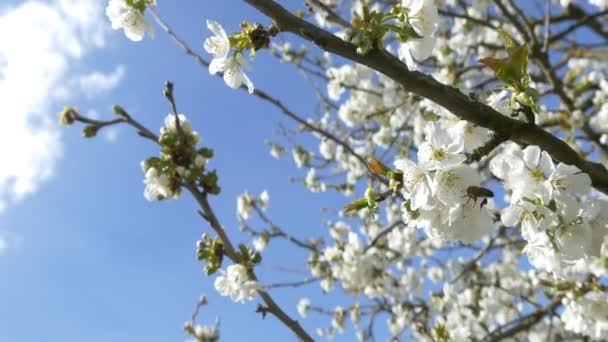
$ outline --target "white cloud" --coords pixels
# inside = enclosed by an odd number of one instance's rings
[[[118,65],[112,73],[104,73],[99,71],[95,71],[80,77],[78,83],[81,91],[89,98],[90,98],[107,93],[115,88],[122,80],[126,71],[126,66],[122,65]]]
[[[65,85],[75,71],[73,66],[94,49],[104,47],[107,24],[103,9],[104,1],[96,0],[56,0],[46,3],[29,0],[15,7],[4,8],[0,15],[0,126],[0,154],[2,158],[0,169],[0,204],[8,204],[36,191],[39,185],[53,174],[56,163],[62,156],[61,129],[57,123],[57,112],[63,104],[57,100],[65,100]]]

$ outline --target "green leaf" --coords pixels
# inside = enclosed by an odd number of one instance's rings
[[[198,154],[207,159],[210,159],[214,157],[214,150],[209,148],[202,148],[198,150]]]
[[[259,264],[262,260],[262,257],[260,253],[256,252],[252,255],[251,262],[255,265]]]
[[[501,29],[497,29],[497,31],[501,40],[503,43],[504,47],[508,50],[510,50],[514,48],[515,46],[514,40],[512,38],[507,32]]]

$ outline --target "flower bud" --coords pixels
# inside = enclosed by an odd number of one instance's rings
[[[99,129],[99,126],[93,125],[89,125],[84,128],[83,133],[84,137],[89,138],[95,137]]]
[[[124,109],[119,105],[114,105],[113,108],[113,112],[118,116],[123,118],[127,118],[128,116],[128,115]]]
[[[64,109],[59,115],[59,120],[62,125],[64,125],[68,126],[73,124],[76,118],[76,108],[74,107],[64,107]]]
[[[374,173],[381,176],[387,176],[387,175],[391,170],[385,165],[372,155],[367,156],[367,165],[370,170]]]

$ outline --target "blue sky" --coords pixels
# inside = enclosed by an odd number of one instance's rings
[[[51,131],[53,146],[43,143],[35,167],[23,162],[14,173],[0,174],[0,201],[7,207],[0,215],[0,236],[6,245],[0,256],[0,302],[0,341],[179,341],[186,338],[181,329],[201,293],[207,294],[211,303],[201,314],[204,323],[212,323],[216,314],[221,317],[222,337],[227,341],[272,339],[289,341],[293,336],[270,316],[264,321],[255,313],[256,301],[241,306],[217,295],[212,285],[214,277],[209,279],[202,274],[203,264],[195,260],[195,242],[208,228],[196,213],[194,201],[188,196],[166,203],[149,203],[144,200],[140,161],[157,153],[156,148],[125,127],[91,140],[82,139],[79,128],[56,128],[56,113],[65,105],[76,105],[84,113],[93,110],[102,118],[109,118],[113,103],[119,103],[151,129],[157,131],[169,109],[162,95],[162,85],[167,80],[174,80],[179,111],[187,115],[207,146],[214,147],[217,153],[210,166],[218,169],[223,193],[211,200],[226,229],[239,241],[248,242],[247,236],[239,233],[235,212],[236,195],[246,189],[256,195],[266,188],[271,198],[269,216],[298,237],[313,237],[323,233],[321,207],[341,207],[346,199],[332,195],[310,194],[301,185],[289,183],[289,177],[305,175],[286,160],[277,161],[269,155],[264,139],[278,139],[276,129],[278,122],[293,127],[276,109],[240,91],[231,90],[188,57],[158,28],[155,39],[136,44],[127,40],[121,31],[111,31],[101,6],[89,0],[81,2],[101,8],[101,16],[65,19],[71,23],[82,19],[65,32],[81,34],[75,44],[83,47],[83,55],[62,57],[66,65],[49,84],[48,89],[61,93],[52,97],[41,91],[39,103],[31,109],[25,102],[22,112],[11,114],[26,117],[17,127],[25,127],[24,134],[2,140],[1,152],[30,153],[19,149],[39,130]],[[240,1],[182,1],[178,5],[160,0],[158,11],[189,44],[203,55],[202,42],[209,34],[203,22],[209,18],[220,21],[228,31],[236,30],[241,19],[269,23]],[[255,61],[250,75],[257,87],[268,90],[304,116],[314,109],[314,95],[295,70],[262,53]],[[305,254],[279,241],[272,245],[258,274],[264,282],[296,280],[301,276],[276,271],[277,265],[304,269]],[[102,83],[84,90],[82,80],[96,72],[107,79],[122,64],[125,73],[104,92]],[[290,290],[276,290],[272,295],[295,318],[298,295]],[[21,169],[37,170],[27,181],[35,187],[25,194],[17,195],[13,183]],[[27,5],[32,1],[10,1],[0,6],[0,23]],[[318,295],[318,285],[307,291],[313,302],[333,303]],[[71,3],[65,0],[39,2],[57,13],[60,4]],[[304,321],[305,328],[311,331],[323,321],[313,317]],[[39,34],[21,44],[46,44],[45,36]],[[37,24],[27,12],[19,21],[25,28]],[[90,41],[93,33],[104,36],[103,45]],[[36,83],[37,79],[26,74],[21,79],[26,85]],[[0,80],[7,87],[12,85],[0,72]],[[51,51],[65,43],[60,40],[47,50]],[[11,40],[10,36],[0,34],[0,42]]]

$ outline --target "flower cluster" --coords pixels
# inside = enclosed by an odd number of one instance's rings
[[[250,218],[253,205],[258,205],[260,209],[265,210],[268,208],[270,199],[268,192],[264,189],[258,198],[253,197],[246,191],[237,197],[237,217],[242,220],[247,220]]]
[[[260,284],[255,280],[251,280],[245,267],[239,264],[234,264],[227,267],[226,271],[221,270],[222,275],[217,277],[214,283],[215,289],[223,296],[230,296],[231,300],[243,303],[246,301],[252,300],[256,297],[258,292],[261,288]]]
[[[430,57],[436,42],[435,35],[439,20],[438,12],[433,0],[402,0],[400,4],[395,4],[387,14],[377,3],[369,5],[365,2],[361,3],[361,10],[355,13],[356,17],[353,21],[353,27],[352,32],[347,32],[343,35],[353,43],[357,45],[357,53],[364,55],[373,49],[383,44],[383,39],[388,32],[394,32],[399,43],[398,50],[399,57],[405,61],[410,71],[419,69],[418,62]]]
[[[608,294],[604,292],[589,292],[579,298],[570,297],[563,300],[565,309],[561,315],[561,318],[565,326],[565,329],[576,333],[588,336],[592,338],[600,340],[608,336]]]
[[[176,115],[170,114],[166,117],[164,125],[160,131],[159,142],[162,148],[160,157],[150,158],[142,162],[142,169],[145,174],[145,185],[144,196],[149,201],[170,199],[180,196],[182,184],[191,183],[197,183],[211,193],[220,193],[215,172],[205,173],[207,160],[213,156],[213,151],[206,148],[196,149],[196,145],[201,141],[198,133],[192,130],[190,123],[183,114]]]
[[[529,146],[522,150],[516,145],[508,145],[503,152],[491,161],[490,169],[495,176],[503,180],[505,188],[510,191],[510,205],[502,211],[501,220],[505,226],[521,226],[521,235],[527,243],[523,251],[534,266],[560,275],[568,266],[591,257],[600,257],[601,244],[608,233],[606,214],[601,212],[608,206],[608,202],[601,200],[584,200],[580,197],[589,193],[591,184],[590,177],[575,167],[561,163],[555,166],[547,153],[536,146]]]
[[[113,29],[124,29],[125,36],[133,41],[137,42],[142,40],[146,32],[153,38],[154,33],[153,27],[150,22],[145,18],[144,13],[147,5],[156,6],[156,0],[110,0],[106,8],[106,14],[110,20]]]
[[[435,32],[436,32],[439,20],[437,9],[434,0],[402,0],[402,5],[405,9],[407,21],[413,32],[410,36],[404,37],[398,51],[399,57],[405,61],[409,69],[414,70],[419,69],[417,61],[422,61],[430,57],[436,42]]]
[[[418,148],[418,164],[408,160],[400,160],[395,162],[396,168],[403,173],[403,195],[406,200],[403,207],[403,221],[415,227],[423,227],[428,236],[444,241],[448,240],[453,241],[458,240],[471,243],[476,241],[486,234],[490,232],[493,223],[488,208],[484,206],[479,192],[481,188],[481,176],[472,166],[463,163],[466,159],[464,153],[464,140],[462,134],[451,134],[447,129],[436,122],[430,122],[425,130],[426,139]]]
[[[238,89],[244,84],[251,95],[255,89],[252,82],[243,70],[249,69],[249,65],[243,55],[246,50],[251,50],[251,57],[255,56],[256,51],[268,47],[272,32],[263,28],[259,25],[251,25],[245,21],[241,26],[243,31],[232,36],[228,36],[220,24],[212,20],[207,20],[207,26],[214,34],[214,36],[207,38],[204,43],[204,49],[214,56],[209,66],[209,72],[213,75],[221,73],[226,84],[233,89]]]

